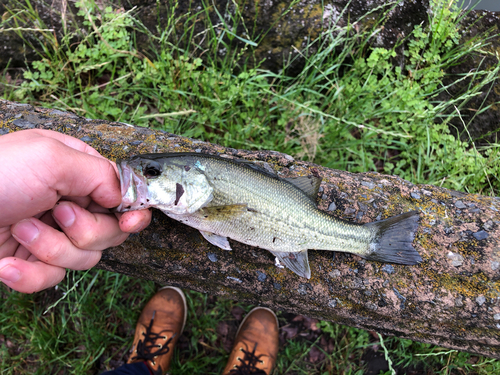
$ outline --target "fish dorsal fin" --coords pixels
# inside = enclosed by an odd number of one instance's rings
[[[283,252],[271,251],[271,253],[277,257],[281,263],[283,263],[285,266],[298,275],[305,278],[310,279],[311,275],[308,259],[308,250],[303,250],[299,252]]]
[[[257,171],[274,177],[278,177],[276,173],[268,163],[264,161],[254,160],[253,161],[242,159],[235,159],[234,161],[238,163],[242,164],[253,169]]]
[[[317,177],[311,176],[303,176],[299,177],[294,177],[284,178],[284,180],[292,184],[296,187],[301,190],[307,195],[315,201],[316,201],[319,189],[322,179]]]

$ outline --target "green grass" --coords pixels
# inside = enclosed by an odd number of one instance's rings
[[[20,77],[7,68],[0,77],[2,98],[71,111],[86,117],[120,121],[153,127],[235,148],[276,150],[330,167],[356,172],[375,171],[398,175],[414,183],[426,183],[469,192],[498,196],[500,191],[499,173],[500,168],[499,149],[496,144],[478,146],[472,141],[459,141],[450,133],[449,124],[452,117],[468,123],[461,111],[469,99],[489,89],[498,76],[500,65],[486,67],[481,65],[444,86],[445,70],[467,56],[475,55],[478,61],[489,54],[487,38],[460,41],[457,27],[462,15],[442,1],[432,1],[434,11],[427,25],[417,26],[405,42],[403,63],[394,65],[395,50],[369,47],[379,32],[383,19],[367,28],[357,21],[345,26],[333,25],[296,55],[306,61],[303,70],[296,76],[287,76],[287,64],[279,74],[248,65],[245,56],[252,56],[252,48],[259,44],[261,36],[235,35],[232,26],[243,20],[237,7],[230,21],[221,16],[217,28],[203,17],[207,9],[176,18],[172,12],[167,27],[157,34],[150,33],[133,15],[109,7],[101,10],[92,0],[77,3],[86,30],[69,31],[57,41],[29,2],[19,2],[2,17],[2,27],[12,20],[18,28],[38,30],[40,60],[27,67]],[[143,305],[156,289],[153,283],[103,271],[71,272],[58,288],[31,295],[24,295],[1,288],[0,323],[0,374],[90,374],[113,368],[122,362],[131,343],[136,320]],[[392,369],[418,369],[430,374],[500,374],[500,361],[397,338],[381,338],[373,333],[320,321],[319,330],[309,327],[282,345],[275,374],[363,374],[366,354],[374,351],[388,357]],[[251,307],[193,292],[188,292],[189,320],[175,354],[172,372],[177,374],[220,373],[227,357],[218,327],[226,323],[234,329],[237,323],[231,313],[236,306],[248,311]],[[468,90],[452,101],[442,102],[437,99],[441,93],[462,82],[468,82]],[[134,37],[142,33],[155,43],[154,54],[146,56],[135,48]],[[279,315],[281,325],[294,324],[285,312]],[[195,35],[194,22],[204,24],[204,35]],[[235,38],[242,42],[239,48],[231,47]],[[183,25],[181,36],[176,33],[176,25]]]

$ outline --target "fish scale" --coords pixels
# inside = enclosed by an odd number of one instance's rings
[[[290,179],[282,179],[246,161],[236,161],[215,156],[196,153],[172,153],[139,155],[117,163],[120,174],[122,194],[122,203],[117,210],[121,212],[149,207],[156,207],[172,218],[199,230],[208,241],[222,249],[231,250],[228,238],[253,246],[269,250],[286,266],[302,277],[310,278],[310,270],[307,255],[307,249],[338,251],[353,253],[370,260],[415,265],[422,260],[412,244],[418,225],[418,212],[410,212],[381,221],[362,225],[344,221],[319,210],[314,202],[320,180],[309,176]]]
[[[227,178],[217,178],[212,185],[217,188],[213,201],[207,206],[221,206],[246,202],[250,208],[254,208],[257,212],[248,214],[236,223],[229,222],[224,229],[206,227],[206,230],[223,231],[224,235],[241,242],[245,238],[251,237],[256,238],[255,243],[260,243],[260,247],[268,248],[277,251],[284,251],[297,252],[306,249],[315,249],[341,251],[348,246],[352,252],[365,252],[373,236],[373,230],[339,221],[317,209],[311,199],[291,184],[282,180],[262,176],[255,170],[245,170],[236,181],[229,182]],[[289,239],[290,246],[285,249],[275,246],[272,240],[278,233]],[[207,163],[207,175],[215,175],[219,166],[211,167],[211,163]],[[261,228],[257,233],[249,232],[246,228],[253,226]],[[221,175],[225,177],[236,174],[236,170],[228,171]],[[293,213],[286,214],[291,204],[294,209]],[[275,228],[279,222],[279,231]],[[233,169],[240,167],[236,165]]]

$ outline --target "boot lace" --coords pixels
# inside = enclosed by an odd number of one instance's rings
[[[238,365],[228,373],[231,375],[267,375],[265,371],[257,368],[257,364],[262,362],[260,359],[263,355],[256,356],[255,354],[257,343],[256,343],[252,351],[241,349],[241,350],[245,355],[243,359],[238,359],[242,362],[241,365]]]
[[[136,351],[136,355],[131,359],[134,360],[151,361],[155,365],[154,359],[158,356],[165,354],[167,354],[170,350],[168,346],[172,340],[175,334],[167,340],[163,346],[155,343],[158,339],[165,338],[167,337],[161,333],[156,333],[152,332],[152,327],[154,323],[154,319],[156,311],[154,311],[153,316],[148,327],[146,328],[146,332],[142,334],[145,336],[144,340],[139,340],[137,344]],[[156,370],[150,369],[154,375],[161,375],[162,371],[161,366]]]

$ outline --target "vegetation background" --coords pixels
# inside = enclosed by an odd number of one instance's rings
[[[298,75],[287,75],[287,69],[294,61],[284,62],[281,72],[270,72],[248,64],[246,58],[258,44],[260,35],[237,35],[232,31],[241,20],[238,6],[220,16],[220,23],[212,24],[203,15],[211,5],[177,19],[172,11],[168,28],[150,32],[129,12],[89,0],[76,2],[85,28],[56,39],[41,20],[36,8],[28,0],[20,1],[3,15],[0,29],[13,20],[19,25],[28,25],[40,33],[40,43],[35,46],[41,57],[21,70],[5,68],[0,79],[0,92],[4,99],[72,111],[81,116],[133,123],[236,148],[276,150],[329,167],[356,172],[374,171],[398,175],[414,183],[426,183],[474,193],[499,196],[499,145],[455,138],[450,131],[450,119],[459,118],[466,128],[470,120],[461,114],[469,99],[489,90],[498,77],[500,65],[483,66],[459,76],[447,77],[446,70],[468,56],[479,57],[494,53],[488,49],[488,38],[463,40],[458,28],[464,13],[449,1],[431,0],[432,8],[427,25],[417,25],[405,42],[403,63],[395,65],[396,49],[372,48],[371,44],[383,24],[383,18],[364,29],[358,19],[345,26],[325,25],[324,32],[297,54],[305,66]],[[120,365],[127,357],[137,317],[146,301],[156,291],[153,283],[103,271],[95,270],[69,273],[58,287],[28,296],[0,287],[0,374],[96,374]],[[275,374],[500,374],[500,361],[356,329],[280,312],[280,353]],[[217,374],[224,367],[239,321],[252,306],[188,291],[189,321],[176,349],[172,374]],[[189,25],[195,16],[205,23],[203,44],[194,43],[193,30],[185,26],[182,37],[173,37],[178,25]],[[134,35],[145,33],[158,47],[148,57],[136,49]],[[439,101],[440,94],[465,81],[467,90],[448,102]],[[234,37],[244,44],[239,48],[231,48]],[[23,26],[16,29],[23,36]]]

